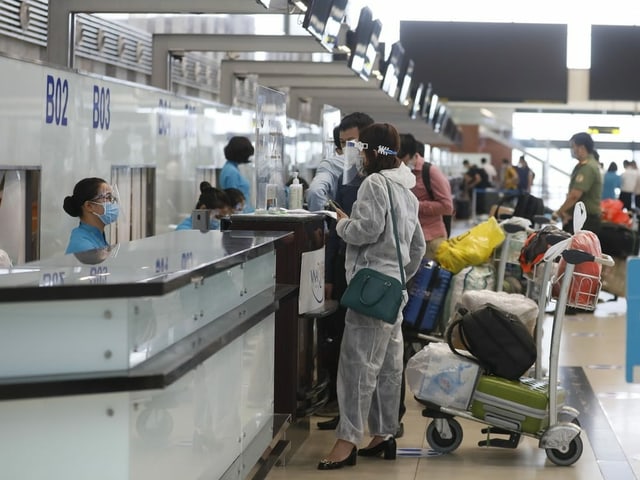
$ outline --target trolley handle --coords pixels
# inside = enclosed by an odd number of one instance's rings
[[[504,223],[502,226],[503,230],[508,234],[514,234],[521,231],[525,231],[526,227],[523,226],[516,223]]]
[[[574,249],[570,249],[562,252],[562,256],[567,263],[576,264],[580,264],[586,262],[593,262],[598,263],[602,265],[609,266],[614,266],[615,263],[611,256],[604,254],[597,257],[590,253],[579,250]]]

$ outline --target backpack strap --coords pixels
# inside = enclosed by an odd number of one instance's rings
[[[434,199],[434,196],[430,180],[430,173],[431,163],[425,160],[421,171],[423,183],[428,193],[432,200]]]

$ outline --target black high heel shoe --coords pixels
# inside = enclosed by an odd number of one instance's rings
[[[342,468],[344,466],[355,466],[357,458],[357,450],[354,446],[351,452],[344,460],[338,461],[331,461],[324,459],[319,462],[318,466],[318,470],[330,470]]]
[[[397,449],[396,441],[394,437],[390,437],[390,438],[381,442],[373,447],[360,449],[358,452],[359,456],[369,457],[373,457],[382,455],[385,460],[396,460],[396,447]]]

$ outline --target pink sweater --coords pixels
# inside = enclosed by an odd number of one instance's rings
[[[453,207],[452,196],[449,182],[447,178],[437,166],[432,165],[429,172],[431,187],[435,198],[431,199],[428,194],[422,180],[422,170],[424,163],[424,159],[419,157],[413,172],[416,176],[416,186],[411,190],[419,200],[419,220],[426,240],[429,241],[435,238],[446,237],[446,230],[442,219],[442,215],[451,215],[453,211]]]

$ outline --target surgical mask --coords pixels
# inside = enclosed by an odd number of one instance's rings
[[[414,171],[415,168],[417,163],[417,159],[414,157],[411,158],[411,159],[406,162],[407,167]]]
[[[93,213],[100,218],[100,219],[105,225],[109,225],[117,220],[119,213],[119,204],[114,202],[108,202],[102,203],[96,202],[92,202],[103,206],[104,210],[104,214]]]

